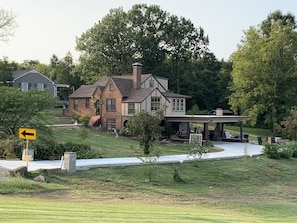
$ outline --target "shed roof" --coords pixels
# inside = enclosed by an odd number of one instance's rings
[[[171,116],[169,116],[171,115],[163,117],[167,120],[171,122],[189,122],[196,123],[194,122],[201,123],[236,123],[241,122],[248,119],[250,117],[246,116],[242,116],[228,115],[223,116],[225,115],[220,116],[218,115],[189,115]]]

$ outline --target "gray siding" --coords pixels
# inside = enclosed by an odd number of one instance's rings
[[[55,87],[53,82],[49,79],[39,73],[35,72],[30,72],[28,73],[15,79],[13,83],[13,86],[19,88],[21,88],[21,83],[25,83],[24,82],[28,83],[28,89],[37,88],[37,84],[39,83],[43,83],[44,85],[44,89],[47,89],[50,95],[56,96],[55,93]]]

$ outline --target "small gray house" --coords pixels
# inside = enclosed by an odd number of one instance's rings
[[[15,71],[12,73],[13,77],[13,86],[21,89],[21,91],[27,91],[33,88],[36,88],[41,90],[46,89],[47,89],[50,95],[57,96],[57,91],[55,83],[51,80],[37,71],[33,69],[34,70],[19,70]]]
[[[58,84],[51,80],[47,77],[37,71],[33,69],[31,70],[21,70],[13,71],[12,75],[13,77],[12,85],[15,87],[20,88],[22,92],[23,91],[27,91],[33,88],[36,88],[41,90],[46,89],[47,89],[49,94],[61,100],[65,100],[65,98],[62,99],[60,93],[60,89],[63,88],[69,88],[69,85],[65,84]]]

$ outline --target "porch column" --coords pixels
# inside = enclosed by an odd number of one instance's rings
[[[242,143],[243,141],[243,123],[242,122],[238,122],[240,123],[240,137]]]
[[[209,135],[208,130],[208,123],[204,123],[204,138],[207,146],[208,142],[208,133]]]

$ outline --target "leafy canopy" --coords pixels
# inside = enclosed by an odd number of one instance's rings
[[[232,55],[233,69],[232,73],[233,83],[231,88],[233,92],[229,98],[229,102],[233,110],[251,117],[250,125],[261,125],[261,127],[273,127],[273,124],[279,122],[284,116],[291,106],[297,103],[296,97],[297,93],[296,82],[297,84],[297,66],[296,62],[297,42],[297,34],[292,28],[292,24],[289,22],[284,24],[283,20],[279,19],[270,23],[269,30],[266,25],[265,31],[260,28],[252,27],[245,31],[245,35],[241,42],[236,52]],[[268,29],[269,35],[266,34]]]
[[[161,121],[159,116],[153,116],[148,113],[144,111],[142,111],[137,113],[128,120],[127,127],[131,133],[131,134],[140,138],[140,146],[143,148],[144,154],[149,154],[151,149],[153,140],[159,137],[161,132],[161,128],[160,123]]]
[[[22,92],[18,88],[1,86],[0,89],[0,133],[3,133],[7,135],[16,135],[20,127],[30,127],[32,128],[41,126],[40,121],[37,117],[39,117],[39,112],[44,110],[53,106],[56,101],[53,97],[48,94],[45,90],[43,91],[36,89],[31,90]]]
[[[172,15],[160,9],[160,7],[155,5],[148,6],[144,4],[133,5],[131,10],[124,12],[122,8],[114,9],[110,10],[109,14],[84,33],[77,40],[77,44],[76,48],[82,53],[80,59],[81,70],[84,75],[82,78],[89,83],[95,82],[100,76],[109,75],[121,75],[130,73],[131,66],[136,60],[144,65],[144,72],[152,72],[161,71],[166,61],[171,58],[176,62],[187,60],[200,57],[207,49],[208,39],[202,28],[197,29],[190,20]]]
[[[290,111],[290,114],[286,117],[284,119],[279,126],[279,124],[276,125],[276,127],[277,129],[287,136],[296,141],[297,139],[297,106],[293,106]]]

